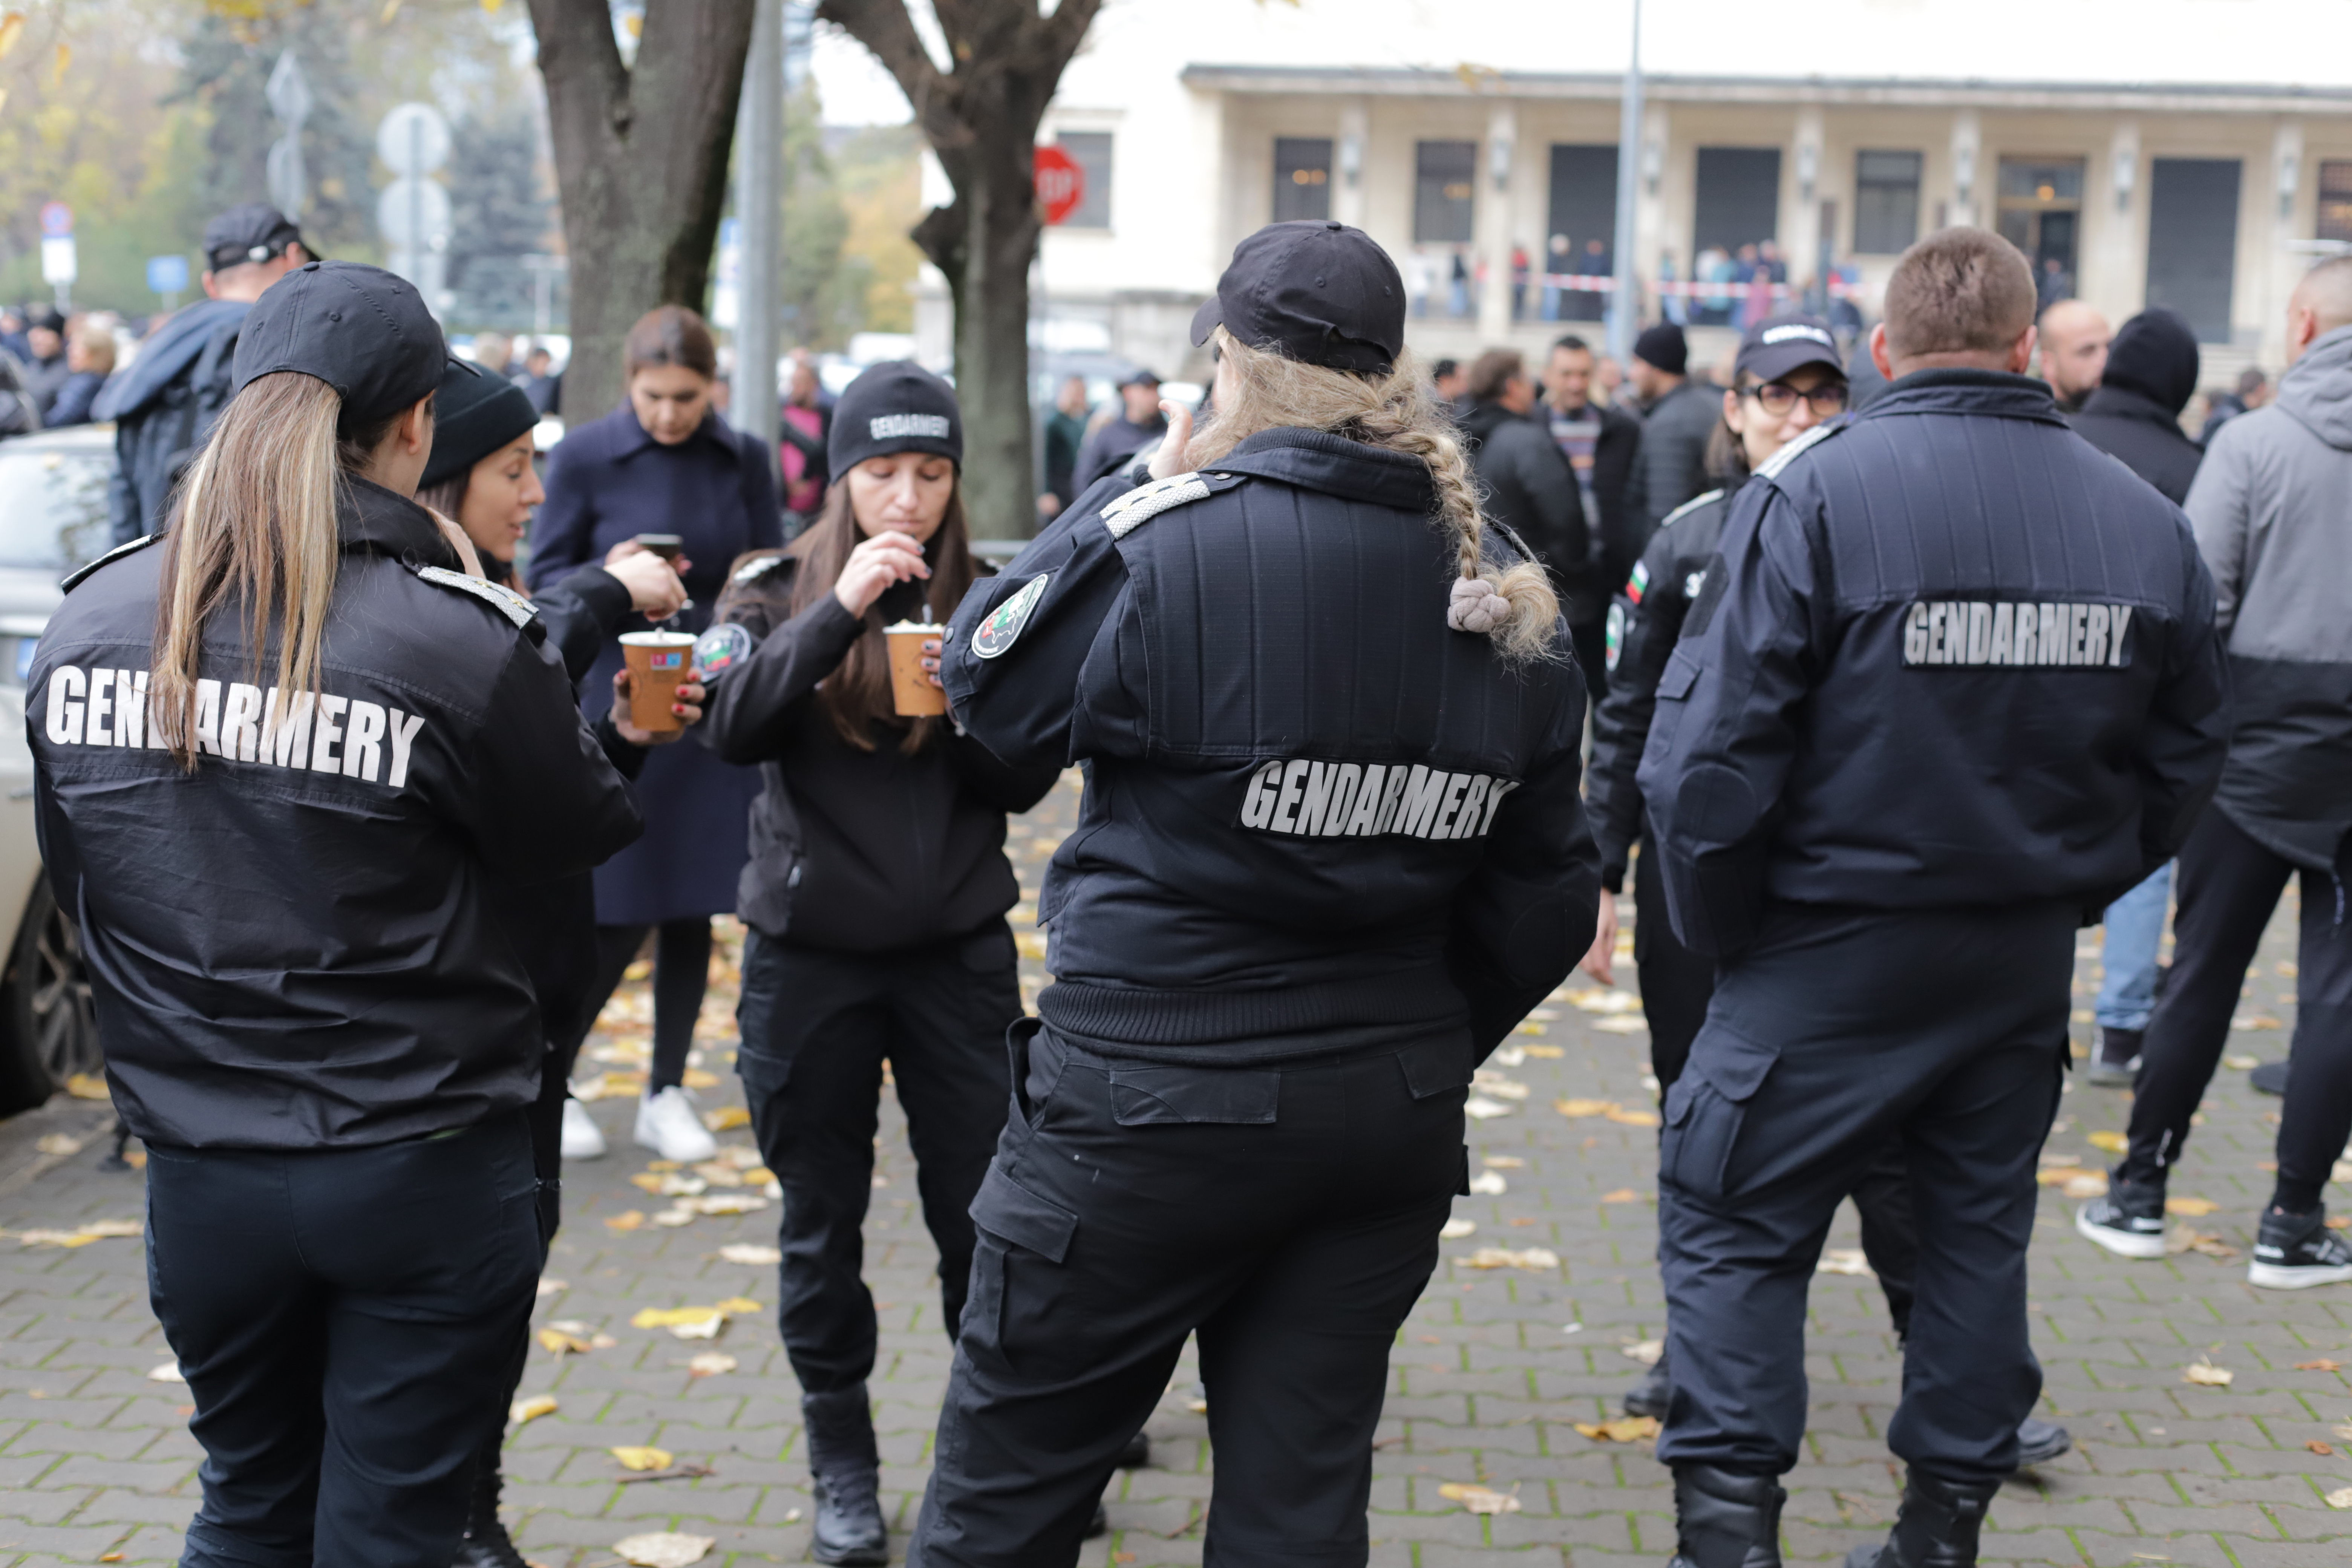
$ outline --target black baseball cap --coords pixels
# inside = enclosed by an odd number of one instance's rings
[[[232,207],[213,218],[205,230],[203,246],[208,269],[216,271],[246,263],[268,261],[283,253],[289,245],[303,240],[298,226],[278,209],[266,203],[245,203]]]
[[[1751,374],[1760,382],[1772,382],[1806,364],[1821,363],[1843,378],[1845,373],[1833,333],[1825,321],[1810,315],[1793,314],[1768,318],[1750,327],[1744,335],[1734,363],[1734,378]]]
[[[961,465],[963,449],[959,405],[953,390],[944,380],[908,360],[879,363],[862,373],[836,399],[827,443],[828,471],[837,481],[862,461],[907,450],[944,456]]]
[[[1194,315],[1191,336],[1195,346],[1207,343],[1214,328],[1222,323],[1235,340],[1255,348],[1271,348],[1300,362],[1363,374],[1386,374],[1403,347],[1406,303],[1402,279],[1391,258],[1363,231],[1331,220],[1296,220],[1267,225],[1240,242],[1213,296]]]
[[[233,363],[233,391],[240,392],[258,376],[289,370],[310,375],[332,384],[344,402],[340,423],[347,431],[388,417],[434,392],[452,362],[441,330],[414,286],[391,272],[361,263],[314,260],[289,272],[268,289],[244,319]]]
[[[522,389],[473,363],[453,359],[447,363],[436,395],[434,443],[419,484],[421,489],[442,484],[469,471],[473,466],[536,427],[540,416]]]

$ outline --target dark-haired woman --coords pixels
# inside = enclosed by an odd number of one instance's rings
[[[716,667],[705,737],[729,763],[759,763],[765,786],[752,812],[753,858],[740,913],[747,924],[738,1063],[763,1158],[783,1187],[781,1333],[800,1383],[819,1508],[813,1551],[820,1563],[876,1564],[888,1561],[866,1382],[877,1354],[876,1310],[859,1272],[884,1060],[907,1116],[926,1222],[939,1247],[942,1330],[952,1337],[962,1310],[974,1241],[969,1208],[1007,1114],[1006,1028],[1022,1015],[1014,943],[1005,919],[1019,886],[1003,849],[1006,815],[1033,807],[1055,781],[1055,761],[1009,769],[945,719],[895,716],[883,626],[945,616],[981,571],[969,547],[960,490],[961,419],[951,390],[910,363],[869,368],[838,400],[828,442],[831,483],[820,518],[783,553],[759,553],[737,564],[702,658]]]
[[[717,354],[709,330],[692,310],[665,305],[639,320],[625,340],[628,400],[604,416],[572,429],[549,459],[545,500],[533,529],[529,579],[536,594],[642,534],[671,534],[683,541],[683,577],[693,603],[679,617],[684,630],[700,631],[725,582],[726,564],[744,552],[782,543],[782,523],[770,458],[761,440],[731,429],[711,406]],[[657,932],[654,967],[655,1038],[649,1081],[636,1115],[634,1141],[669,1160],[708,1160],[716,1149],[682,1084],[711,957],[710,916],[732,910],[746,854],[745,820],[758,779],[692,746],[667,749],[650,759],[636,786],[648,826],[644,840],[596,872],[599,966],[588,1016],[593,1018],[651,931]],[[610,703],[610,675],[623,665],[619,642],[609,637],[585,684],[583,706],[593,718]]]
[[[194,1568],[310,1563],[446,1568],[458,1547],[473,1461],[531,1306],[543,1241],[525,1111],[539,1092],[542,1030],[531,973],[504,933],[495,888],[576,878],[637,834],[635,806],[526,603],[464,572],[457,545],[412,498],[435,441],[434,399],[446,359],[441,333],[413,287],[378,268],[325,261],[292,270],[251,310],[233,363],[236,391],[185,479],[170,532],[121,548],[77,576],[43,637],[28,688],[43,847],[62,903],[78,913],[115,1105],[147,1148],[150,1297],[194,1399],[204,1496],[181,1562]]]

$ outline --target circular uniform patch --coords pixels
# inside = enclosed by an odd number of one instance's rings
[[[986,660],[999,657],[1014,644],[1044,595],[1051,574],[1042,574],[1032,579],[982,620],[972,635],[971,647],[974,656]]]
[[[1628,617],[1623,603],[1613,603],[1610,605],[1605,621],[1604,644],[1604,660],[1606,671],[1612,673],[1617,669],[1622,655]]]
[[[733,623],[721,623],[710,626],[696,640],[694,668],[698,679],[708,682],[748,657],[756,645],[746,627]]]

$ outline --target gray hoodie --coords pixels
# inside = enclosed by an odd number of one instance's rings
[[[2231,419],[2217,432],[2184,504],[2218,591],[2218,624],[2231,658],[2235,712],[2231,751],[2215,803],[2241,830],[2299,867],[2333,870],[2352,822],[2352,325],[2318,337],[2285,374],[2273,405]]]

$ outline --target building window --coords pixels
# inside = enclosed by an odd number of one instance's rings
[[[1737,257],[1742,248],[1776,239],[1780,192],[1780,151],[1777,148],[1701,147],[1697,151],[1696,184],[1693,244],[1701,251],[1717,247]]]
[[[1334,142],[1327,138],[1277,138],[1275,142],[1273,221],[1327,220],[1330,215],[1330,179]]]
[[[1084,174],[1084,190],[1079,203],[1061,226],[1065,228],[1109,229],[1113,136],[1107,132],[1064,132],[1057,134],[1055,143],[1078,165]]]
[[[1861,254],[1889,255],[1906,251],[1917,237],[1923,155],[1917,152],[1863,151],[1857,154],[1854,251]]]
[[[2084,171],[2084,160],[2003,159],[1999,163],[1997,226],[2000,233],[2024,253],[2034,268],[2042,307],[2078,292],[2076,273]]]
[[[2325,161],[2319,164],[2317,194],[2318,200],[2316,238],[2352,243],[2352,161]]]
[[[2173,309],[2186,320],[2201,343],[2228,343],[2231,340],[2242,174],[2241,160],[2158,158],[2152,161],[2149,192],[2146,286],[2146,303]]]
[[[1413,239],[1421,243],[1467,243],[1474,238],[1474,199],[1477,143],[1470,141],[1436,141],[1417,142]]]

